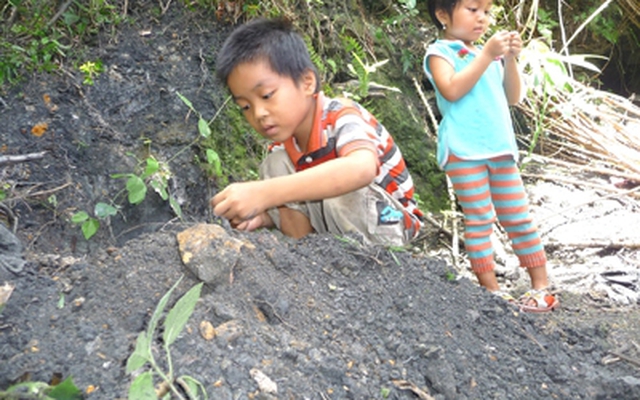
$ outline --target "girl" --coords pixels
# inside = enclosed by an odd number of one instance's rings
[[[500,290],[494,270],[495,265],[490,237],[496,217],[507,233],[521,266],[527,269],[533,287],[519,299],[518,304],[523,311],[542,312],[553,310],[560,302],[546,290],[549,285],[546,268],[546,257],[538,232],[529,215],[527,196],[516,164],[518,153],[508,106],[519,102],[521,94],[521,80],[516,59],[522,49],[522,40],[517,32],[499,32],[490,37],[483,46],[475,44],[486,31],[490,21],[491,0],[430,0],[429,11],[434,22],[443,33],[443,38],[436,41],[428,47],[424,61],[425,72],[435,88],[438,107],[442,115],[438,133],[438,161],[451,181],[465,218],[465,244],[472,269],[481,285],[508,301],[515,303],[515,299],[508,293]]]

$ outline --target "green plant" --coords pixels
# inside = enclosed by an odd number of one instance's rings
[[[167,163],[158,161],[154,156],[150,155],[145,159],[139,162],[139,165],[144,165],[144,169],[138,173],[128,173],[112,174],[111,177],[115,179],[126,178],[127,180],[125,188],[128,194],[128,200],[130,204],[135,205],[140,204],[145,198],[148,190],[146,185],[149,185],[162,199],[169,202],[172,209],[177,216],[182,220],[182,211],[180,206],[176,199],[169,191],[169,179],[173,176]],[[129,155],[135,157],[131,152]]]
[[[97,62],[88,61],[81,65],[80,64],[79,70],[84,73],[84,77],[83,84],[88,85],[94,85],[94,80],[103,70],[102,62],[98,60]]]
[[[136,341],[135,349],[128,359],[126,366],[126,373],[131,374],[146,366],[150,368],[135,377],[129,389],[129,399],[141,400],[163,398],[169,390],[177,399],[185,399],[184,392],[188,399],[198,399],[201,392],[206,400],[207,395],[203,385],[195,379],[189,376],[182,376],[174,378],[173,366],[171,356],[170,347],[180,335],[192,313],[199,298],[203,283],[197,284],[181,297],[166,315],[162,323],[162,337],[161,346],[164,350],[168,372],[164,371],[155,359],[153,348],[157,342],[156,331],[163,315],[166,306],[172,293],[181,281],[182,276],[160,300],[152,316],[146,331],[140,333]],[[157,394],[153,384],[157,377],[161,380],[159,394]],[[178,384],[182,391],[177,388]]]
[[[108,218],[117,214],[118,208],[102,202],[100,202],[95,205],[94,212],[95,217],[91,217],[86,211],[79,211],[72,215],[71,220],[72,224],[81,225],[81,229],[86,240],[89,240],[98,230],[100,226],[99,220]]]
[[[78,400],[83,398],[82,392],[76,386],[72,381],[72,377],[69,377],[55,386],[44,382],[32,382],[34,381],[23,382],[10,386],[6,391],[0,391],[0,398],[7,400],[69,400]]]
[[[198,116],[198,130],[200,134],[190,145],[197,144],[204,152],[204,161],[201,165],[207,175],[215,179],[219,187],[225,187],[231,176],[239,180],[258,177],[257,169],[264,149],[263,140],[253,131],[238,107],[227,107],[231,99],[231,95],[226,98],[211,120],[206,121],[186,97],[179,93],[179,97],[190,110]],[[216,135],[211,134],[216,131]]]
[[[389,60],[385,60],[371,64],[367,63],[366,59],[366,55],[360,43],[350,36],[342,36],[343,43],[346,51],[350,52],[353,62],[347,65],[349,72],[355,76],[358,81],[358,85],[354,93],[346,93],[347,96],[352,96],[355,100],[360,101],[368,97],[370,88],[373,85],[381,89],[385,89],[399,92],[399,89],[392,87],[387,87],[376,83],[371,80],[371,75],[377,71],[377,69],[386,64]]]
[[[445,271],[445,280],[449,281],[447,282],[452,282],[456,280],[457,276],[456,273],[450,270],[446,270],[448,271]]]
[[[207,122],[197,110],[196,110],[191,101],[177,91],[178,96],[188,108],[198,116],[198,130],[201,138],[207,139],[211,137],[211,132],[210,123],[216,118],[218,114],[215,115],[211,122]],[[221,158],[215,150],[211,148],[206,148],[205,151],[206,169],[210,175],[217,177],[222,177],[223,175]],[[226,105],[230,98],[228,98],[223,105],[221,109]]]
[[[595,72],[599,72],[598,67],[587,61],[587,58],[604,58],[596,55],[565,55],[552,50],[543,39],[533,39],[523,49],[520,56],[520,65],[524,72],[528,85],[527,101],[536,105],[528,108],[532,111],[533,134],[528,151],[529,157],[547,129],[548,114],[552,111],[556,111],[562,114],[563,110],[553,106],[564,94],[573,92],[573,79],[567,66],[577,66]]]
[[[146,198],[148,190],[147,185],[153,189],[164,201],[168,201],[174,213],[182,220],[182,211],[180,205],[174,196],[169,192],[169,180],[172,175],[167,163],[161,162],[150,154],[145,160],[138,160],[138,165],[144,165],[143,169],[137,173],[124,173],[112,174],[111,178],[117,179],[126,178],[126,182],[124,190],[127,194],[127,201],[132,205],[138,205]],[[94,209],[94,216],[89,215],[86,211],[81,210],[72,215],[71,220],[73,224],[80,225],[85,239],[89,240],[97,232],[100,227],[100,221],[116,215],[120,207],[116,205],[113,206],[103,202],[98,202]],[[114,205],[118,203],[119,194],[116,194],[113,201]],[[129,156],[135,157],[133,154],[129,153]]]
[[[6,199],[8,195],[7,192],[8,191],[4,188],[4,184],[0,184],[0,201],[2,201]]]
[[[91,0],[58,2],[43,0],[9,0],[0,5],[0,19],[3,23],[0,27],[0,54],[0,84],[17,82],[25,75],[32,72],[49,72],[58,68],[62,61],[68,57],[72,58],[77,55],[75,51],[87,38],[98,33],[102,27],[114,28],[125,19],[117,12],[115,2],[110,0]]]

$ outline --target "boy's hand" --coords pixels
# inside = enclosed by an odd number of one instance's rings
[[[262,214],[267,207],[265,200],[265,194],[261,192],[265,181],[257,181],[253,182],[233,183],[212,198],[210,202],[213,208],[214,215],[228,219],[233,227],[240,229],[252,228],[250,230],[259,228],[258,223],[263,223]]]
[[[265,211],[252,218],[241,222],[238,224],[231,222],[232,227],[239,230],[248,231],[252,231],[258,229],[262,227],[269,227],[273,226],[273,222],[270,217]]]
[[[505,55],[506,58],[514,58],[518,56],[521,52],[523,43],[521,38],[519,32],[515,31],[511,31],[513,32],[509,32],[509,51]]]

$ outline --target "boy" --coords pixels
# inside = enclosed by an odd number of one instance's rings
[[[260,135],[273,141],[270,151],[259,169],[262,180],[232,184],[211,199],[214,214],[228,219],[234,228],[249,231],[264,227],[276,227],[289,237],[300,238],[312,232],[337,234],[360,233],[367,244],[404,245],[416,236],[421,226],[422,214],[413,198],[414,189],[412,180],[399,150],[384,127],[360,105],[345,99],[328,99],[321,93],[318,73],[310,57],[304,41],[284,20],[257,19],[237,28],[224,43],[217,60],[217,76],[228,88],[250,124]]]

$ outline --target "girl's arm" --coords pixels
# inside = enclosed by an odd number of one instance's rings
[[[517,62],[517,57],[520,53],[522,48],[522,42],[518,32],[510,32],[510,41],[509,50],[505,55],[505,71],[503,83],[506,97],[509,105],[515,105],[521,100],[522,84],[521,78]]]
[[[441,57],[433,56],[429,57],[429,66],[434,82],[442,96],[449,101],[454,102],[458,100],[469,92],[475,85],[491,63],[497,57],[501,56],[509,51],[510,41],[510,33],[506,32],[499,32],[489,39],[478,56],[467,66],[463,70],[456,72],[450,64]]]

